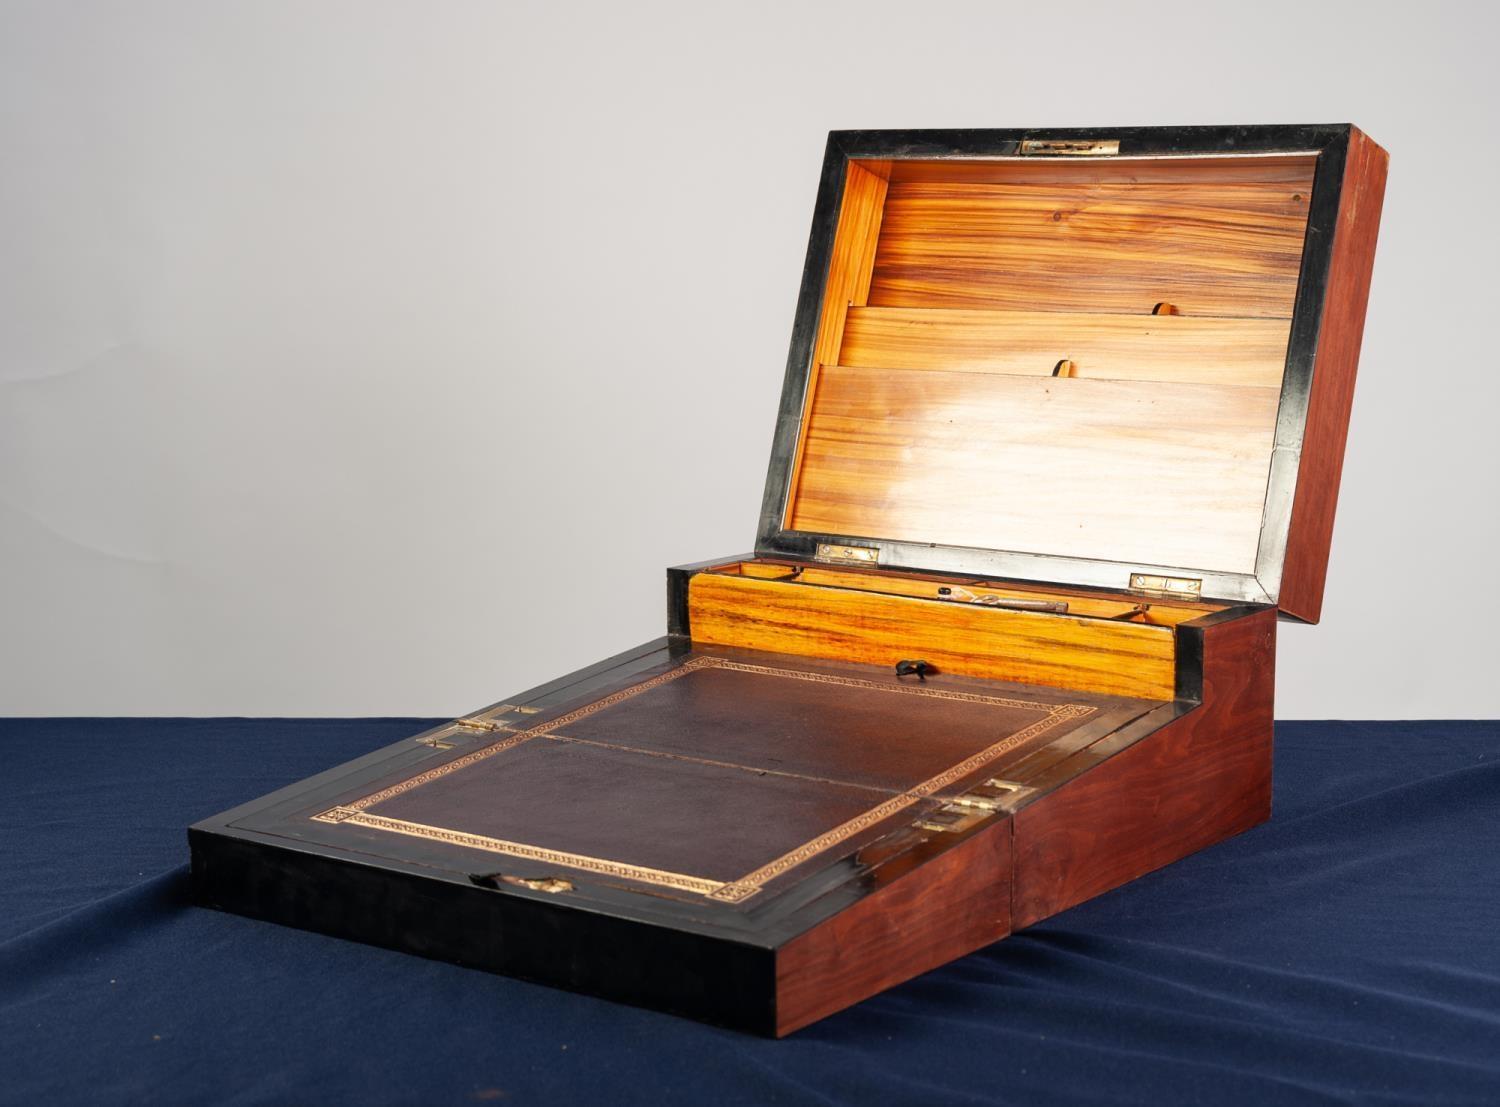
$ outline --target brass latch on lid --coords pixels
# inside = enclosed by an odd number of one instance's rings
[[[879,548],[872,547],[827,543],[817,543],[814,561],[837,564],[879,565]]]
[[[1198,578],[1174,577],[1154,574],[1134,573],[1130,576],[1129,591],[1140,594],[1168,598],[1195,600],[1202,599],[1202,580]]]
[[[1023,140],[1020,145],[1020,154],[1025,155],[1052,156],[1114,156],[1119,154],[1119,140]]]

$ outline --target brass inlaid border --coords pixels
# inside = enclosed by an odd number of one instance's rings
[[[521,731],[507,729],[504,738],[366,796],[311,816],[317,822],[354,825],[570,867],[575,869],[691,892],[722,902],[738,903],[756,894],[768,881],[949,786],[1004,754],[1067,721],[1094,713],[1096,708],[1078,704],[1054,704],[927,687],[900,685],[832,674],[769,667],[702,655],[656,676],[579,707],[556,718]],[[728,882],[628,864],[371,814],[369,807],[515,747],[536,737],[582,742],[554,732],[571,723],[688,674],[708,667],[882,691],[1046,712],[1043,718],[921,783],[902,792],[736,880]]]
[[[590,872],[664,886],[705,895],[711,894],[723,887],[722,882],[575,854],[402,820],[389,818],[355,810],[350,814],[324,820],[350,823],[396,833],[565,866]],[[326,814],[332,816],[347,809],[336,808]]]

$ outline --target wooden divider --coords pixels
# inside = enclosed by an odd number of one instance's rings
[[[984,579],[948,574],[852,567],[778,559],[755,559],[729,562],[702,570],[707,573],[900,595],[940,602],[976,602],[981,596],[1005,600],[1040,600],[1066,603],[1070,615],[1109,619],[1129,618],[1137,622],[1174,626],[1222,611],[1228,605],[1212,600],[1145,597],[1137,593],[1077,588],[1038,582]]]
[[[867,301],[880,225],[887,191],[888,164],[850,162],[847,168],[838,221],[826,279],[810,374],[804,399],[804,417],[811,409],[818,391],[821,366],[836,364],[842,343],[847,310],[853,305],[864,305]],[[803,444],[800,439],[792,467],[791,488],[797,488]]]
[[[1143,601],[1139,598],[1124,599],[1038,586],[1021,586],[973,581],[958,583],[955,578],[886,573],[807,566],[795,573],[784,567],[774,574],[768,566],[737,566],[740,575],[767,579],[787,579],[793,576],[798,584],[841,588],[920,598],[942,603],[975,602],[972,598],[951,599],[944,596],[942,590],[960,597],[992,597],[998,600],[1046,600],[1067,603],[1069,615],[1109,619],[1133,617],[1139,622],[1172,626],[1199,618],[1222,609],[1222,605],[1201,602]]]
[[[1231,319],[1177,315],[1074,313],[866,307],[848,309],[838,364],[854,367],[922,369],[1049,376],[1062,359],[1073,361],[1075,377],[1208,383],[1279,388],[1283,377],[1290,324],[1282,319]]]

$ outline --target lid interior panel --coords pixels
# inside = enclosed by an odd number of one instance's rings
[[[1076,160],[849,161],[783,521],[789,531],[1245,573],[1254,571],[1317,155],[1293,155]]]

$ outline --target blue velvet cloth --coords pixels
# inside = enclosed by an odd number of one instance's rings
[[[756,1102],[785,1103],[1312,1102],[1350,1100],[1384,1103],[1500,1103],[1500,723],[1284,723],[1278,727],[1274,821],[778,1042],[189,906],[184,828],[192,822],[417,731],[425,720],[114,720],[0,721],[4,803],[0,805],[0,1100],[9,1103],[132,1102],[195,1103]]]

